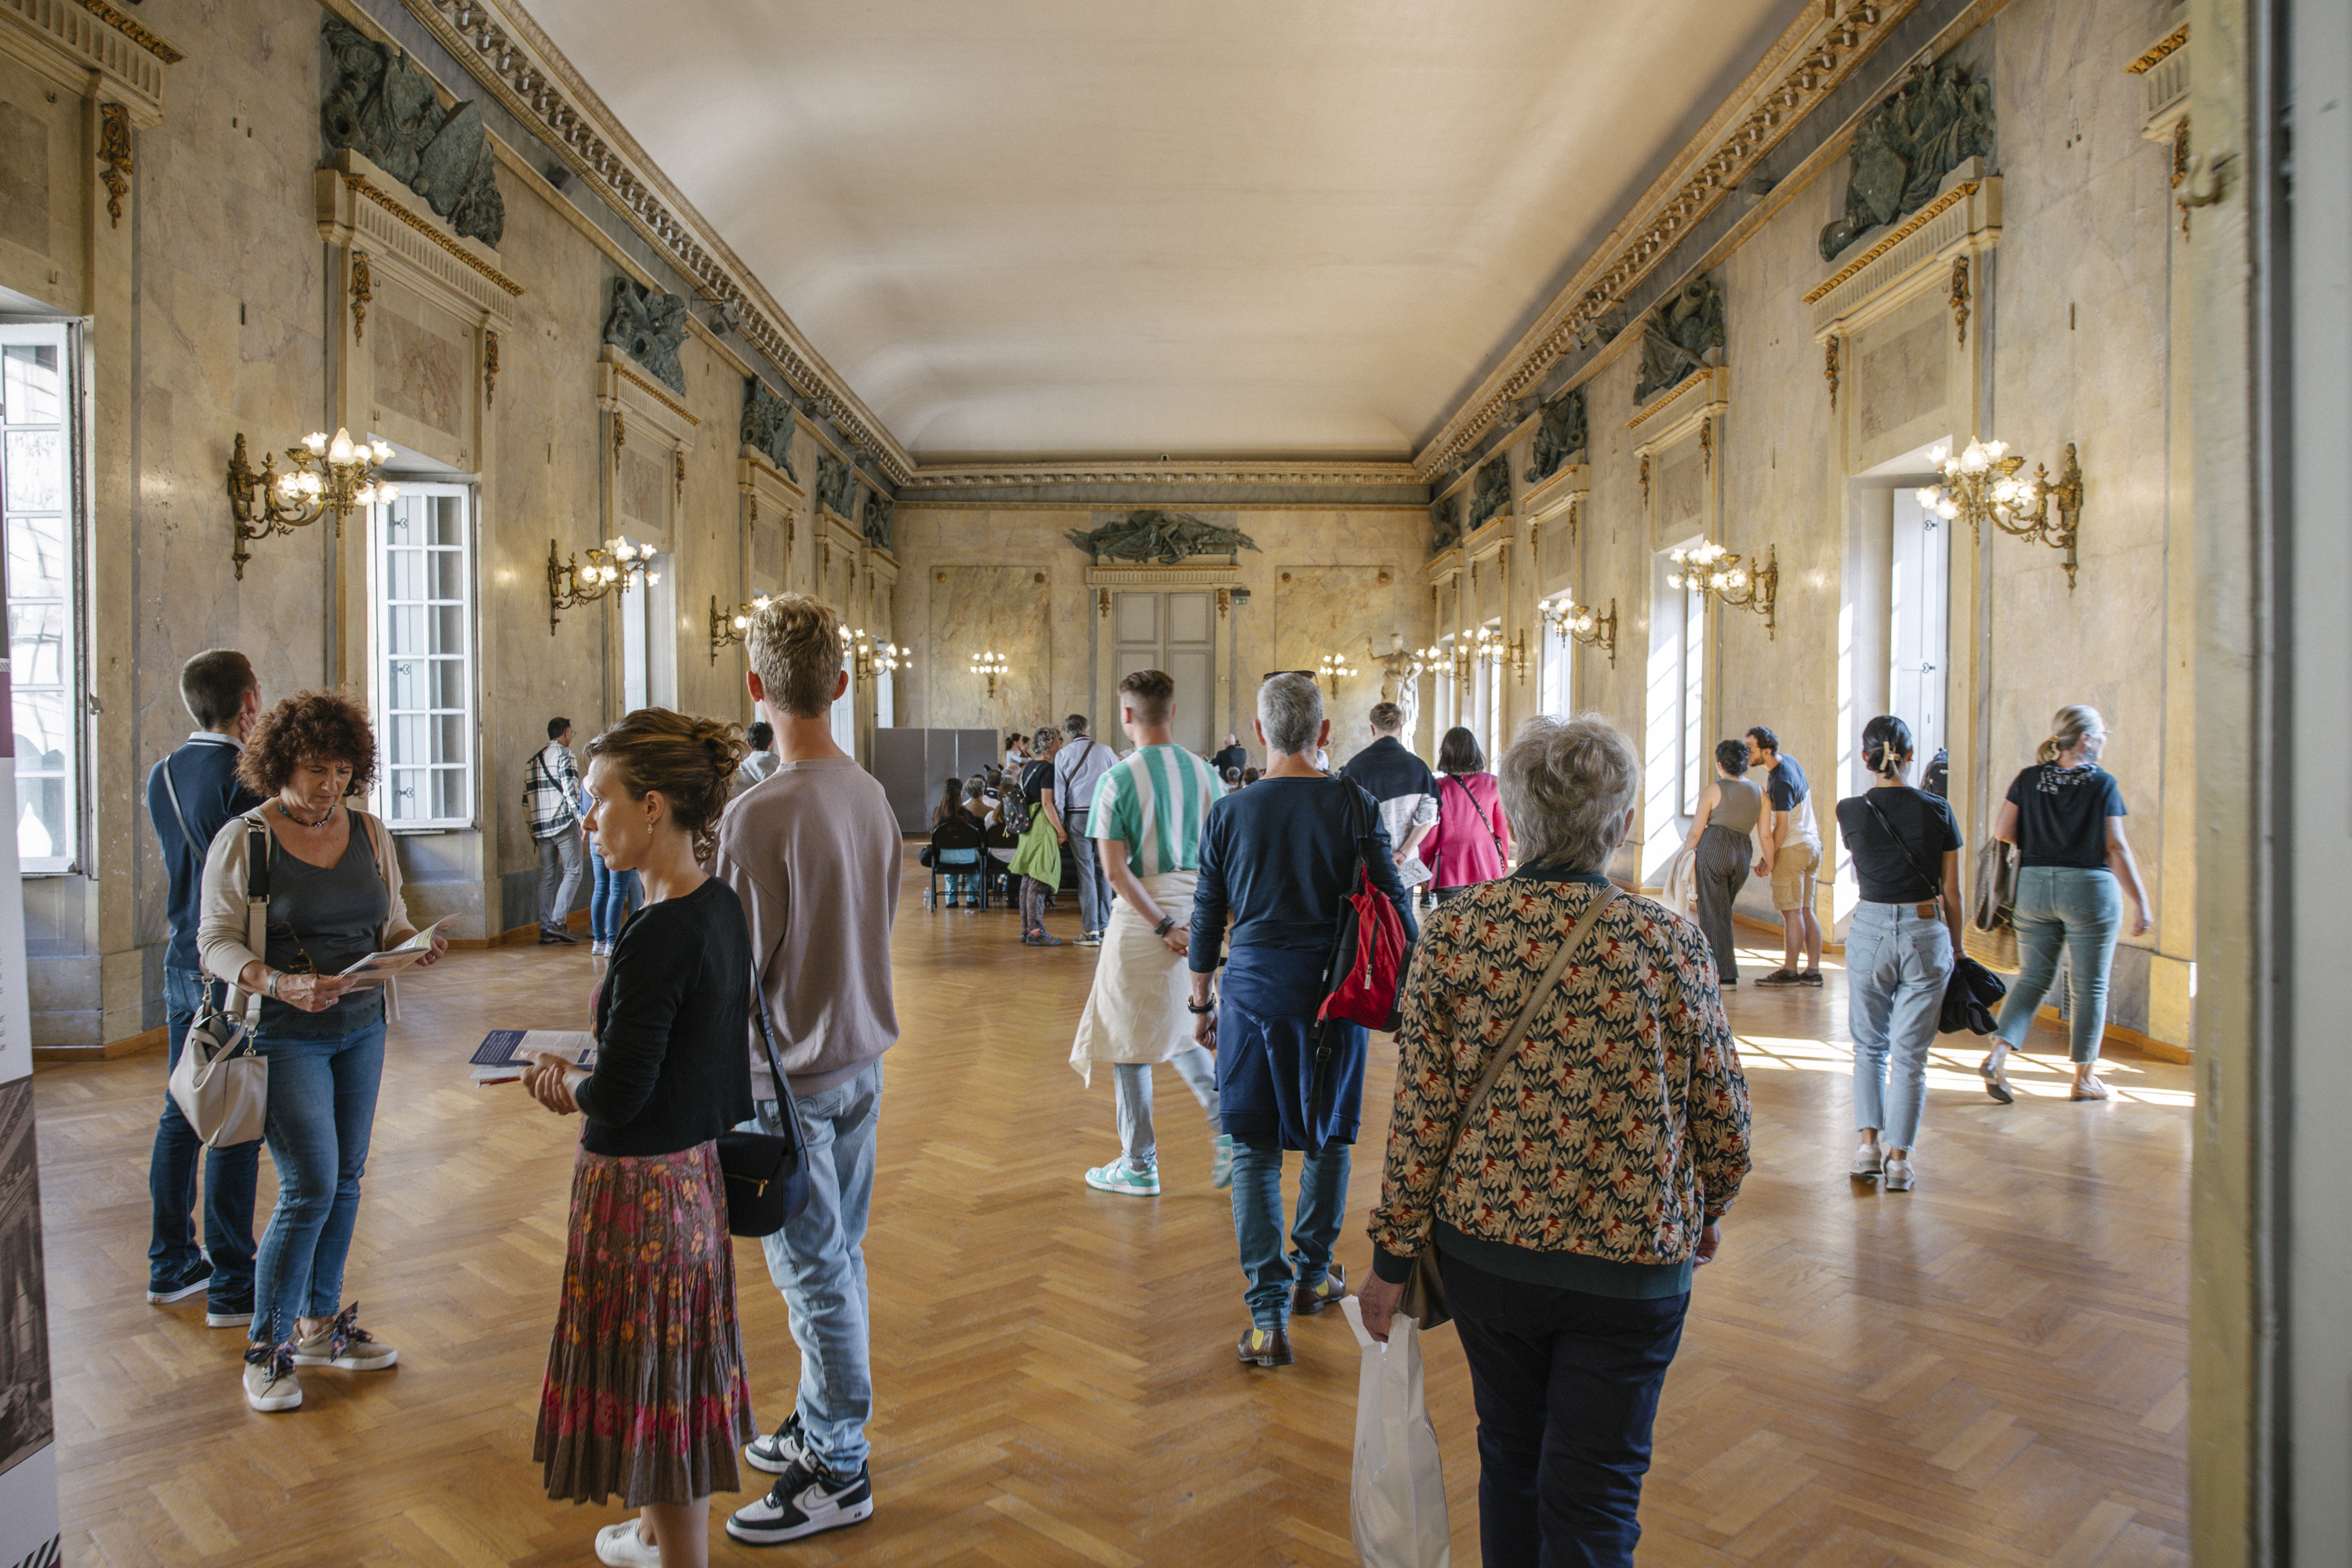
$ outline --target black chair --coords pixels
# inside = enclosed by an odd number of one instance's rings
[[[984,868],[982,909],[988,907],[988,898],[992,894],[1010,909],[1016,901],[1012,889],[1010,860],[1018,848],[1019,837],[1010,832],[1001,817],[986,829],[984,843],[988,863]]]
[[[984,907],[986,861],[985,833],[980,822],[969,817],[949,819],[937,825],[931,832],[929,863],[930,880],[924,892],[925,908],[934,908],[939,879],[943,875],[972,879],[982,903],[974,907]]]

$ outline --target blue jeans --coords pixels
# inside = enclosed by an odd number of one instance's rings
[[[2122,923],[2122,899],[2116,877],[2106,868],[2039,867],[2021,868],[2013,917],[2021,971],[2004,1001],[1997,1033],[2012,1047],[2020,1047],[2053,982],[2062,944],[2068,960],[2072,1062],[2082,1066],[2097,1062],[2103,1039],[2109,973]]]
[[[1677,1350],[1690,1297],[1688,1293],[1654,1300],[1620,1299],[1517,1281],[1482,1270],[1440,1252],[1440,1269],[1470,1376],[1478,1417],[1480,1535],[1483,1563],[1541,1568],[1631,1568],[1640,1531],[1637,1512],[1664,1378]]]
[[[609,943],[616,940],[631,905],[642,906],[644,900],[640,874],[633,869],[614,873],[591,845],[590,853],[593,869],[592,894],[590,907],[592,942]]]
[[[883,1067],[878,1058],[855,1077],[822,1092],[797,1098],[798,1119],[810,1162],[811,1196],[805,1210],[781,1231],[761,1240],[772,1279],[787,1302],[791,1330],[802,1357],[796,1406],[812,1456],[835,1476],[855,1475],[871,1453],[864,1430],[872,1414],[867,1277],[863,1249],[872,1196]],[[783,1131],[777,1100],[759,1100],[753,1126],[771,1134]]]
[[[208,1305],[215,1310],[245,1310],[252,1299],[255,1256],[252,1225],[260,1145],[258,1142],[204,1152],[205,1241],[213,1268],[207,1291]],[[149,1289],[162,1291],[183,1284],[201,1263],[191,1218],[196,1199],[197,1155],[205,1148],[166,1090],[151,1154],[150,1184],[152,1216]],[[200,972],[166,967],[164,973],[168,1073],[175,1067],[207,983]]]
[[[1087,808],[1069,811],[1066,825],[1070,836],[1067,849],[1076,868],[1075,873],[1083,931],[1100,932],[1109,914],[1110,893],[1106,874],[1102,868],[1094,840],[1087,835]]]
[[[1143,1063],[1113,1063],[1116,1115],[1125,1157],[1133,1169],[1156,1170],[1156,1135],[1153,1118],[1153,1066]],[[1218,1116],[1214,1058],[1205,1049],[1197,1046],[1177,1052],[1168,1062],[1207,1111],[1213,1136]]]
[[[383,1068],[384,1027],[380,1002],[366,1023],[339,1027],[309,1017],[266,1026],[256,1035],[257,1048],[269,1061],[267,1137],[278,1179],[278,1200],[258,1249],[250,1341],[260,1345],[295,1339],[297,1318],[331,1318],[341,1307],[344,1268],[353,1232]]]
[[[1242,1268],[1249,1282],[1244,1295],[1255,1326],[1270,1331],[1286,1326],[1294,1284],[1309,1289],[1321,1283],[1331,1268],[1333,1247],[1344,1218],[1352,1145],[1338,1142],[1328,1145],[1322,1153],[1303,1156],[1296,1211],[1289,1235],[1291,1252],[1286,1260],[1283,1252],[1282,1198],[1283,1154],[1281,1149],[1236,1143],[1234,1152],[1231,1198]]]
[[[1849,989],[1849,1026],[1853,1044],[1855,1124],[1858,1129],[1877,1129],[1887,1147],[1913,1149],[1924,1107],[1926,1058],[1937,1033],[1943,994],[1955,963],[1948,930],[1938,916],[1919,917],[1913,905],[1858,904],[1845,946]]]

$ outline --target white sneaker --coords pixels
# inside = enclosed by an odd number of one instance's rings
[[[294,1341],[290,1357],[297,1366],[330,1365],[347,1370],[366,1372],[388,1369],[397,1363],[398,1351],[375,1340],[369,1331],[356,1325],[357,1302],[349,1304],[314,1335]]]
[[[731,1538],[753,1545],[777,1544],[864,1521],[873,1515],[873,1498],[869,1469],[863,1464],[856,1476],[844,1480],[830,1476],[803,1461],[784,1472],[764,1498],[735,1511],[727,1521],[726,1531]]]
[[[1096,1189],[1123,1194],[1143,1196],[1157,1195],[1162,1191],[1156,1169],[1139,1169],[1122,1155],[1104,1166],[1088,1169],[1084,1175],[1087,1184]]]
[[[594,1539],[594,1552],[598,1561],[614,1568],[660,1568],[660,1554],[657,1546],[645,1541],[640,1531],[638,1519],[632,1518],[600,1529]]]
[[[1883,1189],[1889,1191],[1910,1191],[1916,1184],[1912,1164],[1907,1158],[1898,1157],[1890,1159],[1885,1163],[1882,1183]]]
[[[1857,1148],[1850,1165],[1849,1173],[1852,1178],[1864,1180],[1875,1179],[1881,1176],[1884,1161],[1883,1145],[1874,1142]]]

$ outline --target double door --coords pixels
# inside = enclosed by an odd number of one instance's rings
[[[1204,756],[1215,749],[1213,731],[1217,704],[1213,591],[1118,591],[1114,594],[1115,669],[1109,686],[1115,695],[1118,682],[1134,671],[1155,668],[1169,674],[1175,683],[1174,742]],[[1097,719],[1097,731],[1108,741],[1116,737],[1118,717],[1115,706]]]

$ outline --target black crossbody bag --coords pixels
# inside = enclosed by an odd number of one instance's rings
[[[810,1199],[810,1184],[805,1146],[792,1091],[779,1063],[765,1001],[754,976],[752,1010],[776,1089],[779,1111],[786,1131],[782,1134],[730,1129],[717,1138],[718,1154],[725,1183],[728,1224],[731,1235],[757,1238],[775,1234],[801,1214]]]

